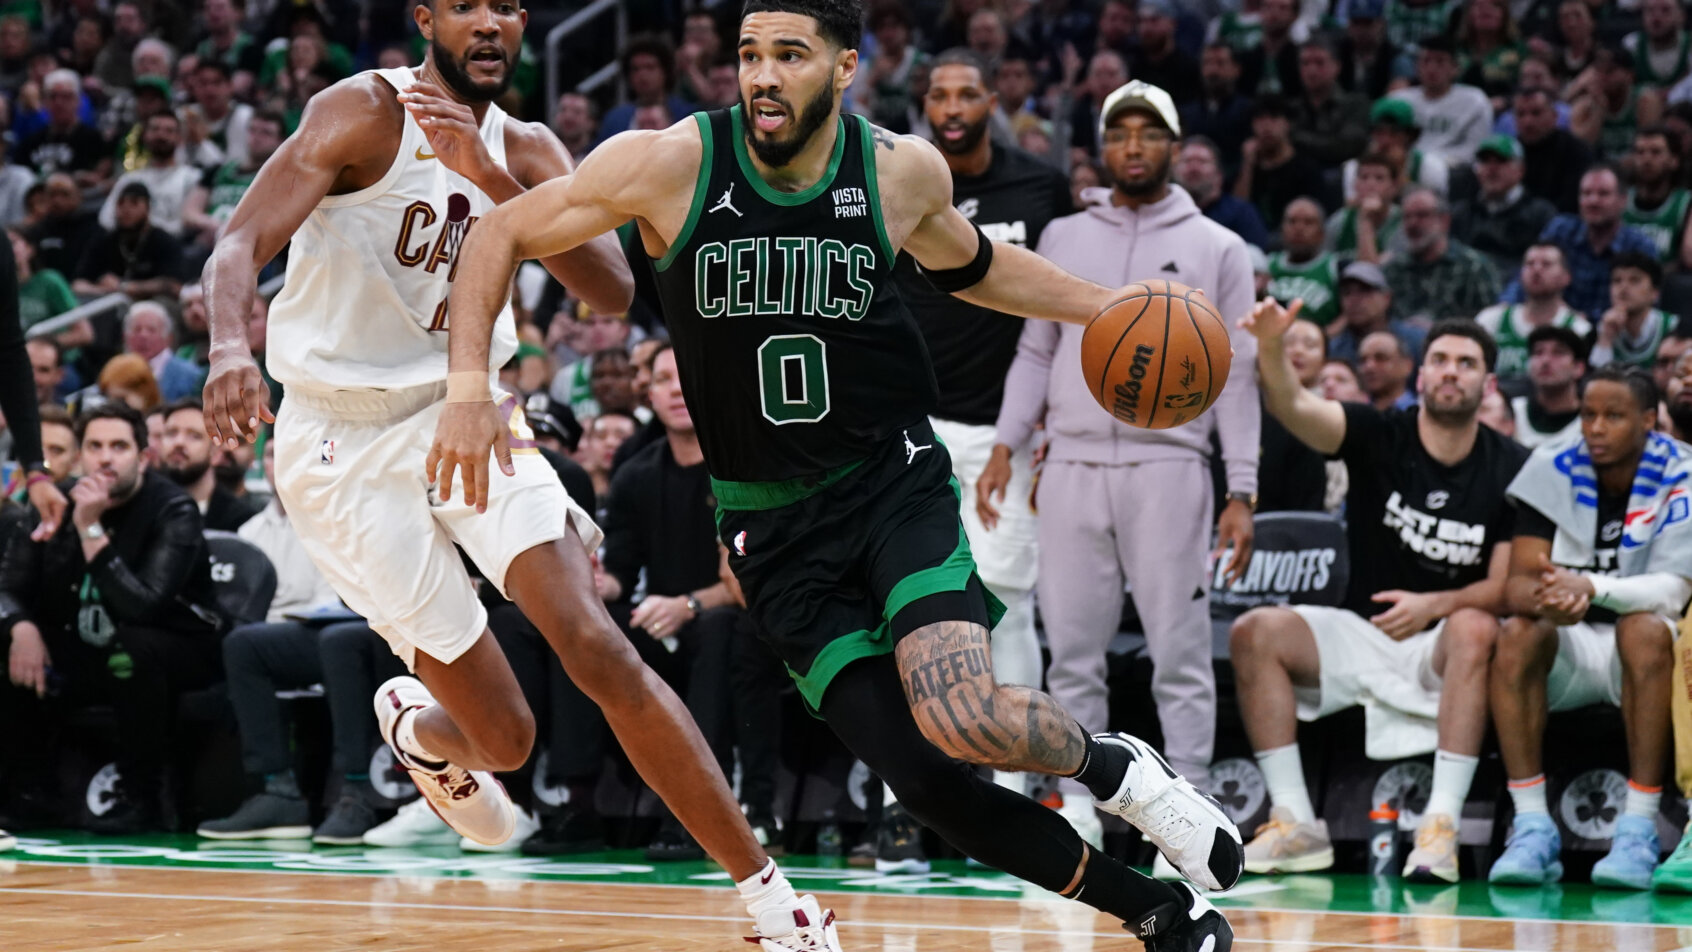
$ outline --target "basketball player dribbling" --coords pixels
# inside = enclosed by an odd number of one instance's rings
[[[548,183],[487,214],[469,241],[451,302],[449,395],[429,458],[429,474],[448,495],[455,479],[476,504],[500,486],[489,457],[509,476],[514,467],[507,430],[488,389],[489,339],[518,261],[563,252],[634,218],[651,257],[682,378],[718,501],[720,535],[753,614],[810,705],[916,817],[969,856],[1117,916],[1155,952],[1224,952],[1233,935],[1224,918],[1189,885],[1159,883],[1090,848],[1060,815],[978,776],[975,765],[1077,777],[1106,809],[1140,827],[1185,877],[1210,888],[1231,886],[1243,868],[1239,834],[1220,808],[1174,772],[1150,745],[1123,734],[1088,735],[1047,694],[994,682],[987,631],[1003,610],[979,582],[962,528],[948,453],[927,423],[937,388],[918,329],[889,280],[897,249],[909,251],[936,287],[1004,313],[1085,323],[1117,293],[1072,276],[1023,248],[991,242],[952,206],[950,169],[932,144],[840,116],[841,98],[857,72],[862,12],[857,0],[749,0],[738,35],[740,106],[690,117],[665,130],[623,133],[598,147],[573,176]],[[1141,83],[1119,90],[1137,109],[1174,112],[1167,94]]]
[[[431,805],[459,834],[494,845],[514,832],[514,807],[490,771],[517,769],[533,747],[534,721],[452,544],[457,543],[544,634],[577,684],[600,704],[630,759],[693,835],[739,884],[765,952],[839,952],[832,914],[795,893],[753,835],[701,734],[676,695],[642,662],[596,598],[589,558],[602,533],[565,492],[542,457],[512,395],[498,393],[499,414],[518,454],[511,476],[473,506],[431,490],[422,468],[446,391],[447,299],[466,232],[498,204],[572,170],[569,155],[545,126],[515,122],[493,103],[510,85],[526,16],[514,0],[439,0],[416,6],[414,16],[430,47],[421,69],[374,70],[339,83],[311,100],[297,133],[266,164],[238,208],[207,270],[213,365],[205,391],[206,423],[214,439],[254,439],[270,397],[244,339],[256,272],[292,238],[284,290],[271,307],[268,368],[287,389],[276,422],[278,492],[308,552],[350,608],[362,614],[416,674],[382,684],[375,701],[381,732]],[[618,245],[608,235],[542,261],[554,275],[598,311],[625,311],[633,284]],[[502,365],[516,349],[514,319],[500,309],[494,354]]]

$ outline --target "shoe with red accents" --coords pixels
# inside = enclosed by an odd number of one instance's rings
[[[746,937],[747,942],[760,945],[764,952],[842,952],[836,929],[834,911],[821,909],[814,895],[799,896],[799,905],[795,907],[767,910],[756,917],[755,935]]]
[[[518,825],[515,810],[509,795],[491,773],[464,769],[444,761],[427,761],[401,748],[395,735],[401,720],[437,703],[424,685],[414,677],[400,676],[391,679],[380,686],[375,694],[374,707],[382,738],[393,750],[397,762],[406,769],[426,802],[443,821],[464,838],[486,846],[497,846],[510,838]]]

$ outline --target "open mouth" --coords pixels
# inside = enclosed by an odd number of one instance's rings
[[[941,135],[945,140],[954,142],[963,140],[967,133],[967,127],[961,124],[947,124],[941,128]]]
[[[778,130],[788,120],[788,112],[783,106],[770,100],[760,99],[753,102],[753,117],[755,128],[762,132],[769,133]]]
[[[484,73],[497,73],[505,68],[506,62],[504,51],[496,46],[489,45],[473,49],[467,59],[467,63],[471,69]]]

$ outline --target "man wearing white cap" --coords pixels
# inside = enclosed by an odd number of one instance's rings
[[[1255,342],[1233,324],[1250,311],[1256,292],[1245,241],[1203,215],[1187,192],[1169,179],[1179,148],[1180,120],[1167,92],[1136,80],[1116,89],[1104,102],[1100,130],[1102,155],[1116,186],[1082,192],[1088,209],[1048,224],[1037,251],[1068,271],[1112,287],[1159,277],[1203,289],[1228,323],[1235,357],[1226,387],[1210,416],[1174,430],[1141,430],[1118,423],[1090,397],[1080,376],[1062,371],[1079,360],[1082,327],[1026,326],[1007,380],[996,432],[1006,453],[1023,448],[1043,414],[1050,444],[1038,494],[1040,554],[1037,590],[1053,658],[1047,677],[1050,691],[1088,730],[1103,729],[1108,717],[1105,649],[1118,627],[1125,581],[1131,585],[1154,663],[1153,685],[1171,764],[1189,778],[1206,778],[1214,746],[1215,700],[1208,602],[1211,579],[1207,528],[1214,519],[1208,456],[1212,428],[1220,434],[1229,498],[1219,521],[1217,579],[1233,579],[1249,563],[1261,420],[1252,369]],[[1098,836],[1099,823],[1083,790],[1065,783],[1064,814],[1086,836]],[[991,466],[977,484],[977,503],[986,510],[995,504]]]

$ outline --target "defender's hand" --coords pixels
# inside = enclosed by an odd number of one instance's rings
[[[501,471],[508,476],[515,476],[507,428],[493,402],[489,401],[448,403],[443,407],[434,441],[425,463],[426,475],[430,485],[438,485],[438,496],[443,502],[451,498],[455,468],[463,485],[463,497],[466,505],[473,505],[479,514],[486,511],[489,494],[489,451],[498,458]]]
[[[216,357],[212,360],[207,382],[203,390],[204,418],[207,432],[215,442],[232,449],[243,436],[249,442],[255,441],[259,433],[261,422],[274,422],[275,417],[269,409],[270,397],[269,389],[256,363],[250,355]]]
[[[449,169],[475,182],[493,164],[470,107],[448,97],[439,87],[427,82],[420,82],[397,95],[399,100],[422,128],[436,157]]]
[[[1012,473],[1010,448],[1002,444],[996,444],[993,448],[988,462],[975,483],[977,512],[985,529],[990,530],[995,529],[1000,515],[994,505],[995,499],[1002,504]]]

